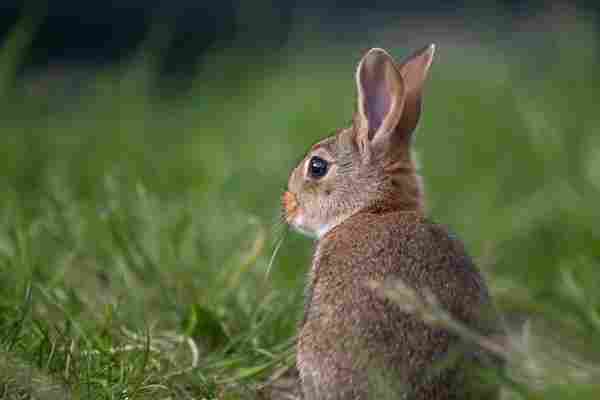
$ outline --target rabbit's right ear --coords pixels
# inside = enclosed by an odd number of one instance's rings
[[[354,123],[356,134],[356,140],[360,150],[363,155],[369,156],[371,152],[371,142],[376,136],[389,135],[394,131],[401,118],[404,101],[404,85],[402,76],[393,59],[384,49],[374,48],[367,52],[358,65],[356,73],[357,98],[358,102]]]

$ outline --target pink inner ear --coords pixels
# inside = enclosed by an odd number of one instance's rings
[[[390,111],[391,103],[391,97],[384,79],[374,79],[369,82],[363,82],[363,86],[366,92],[364,107],[369,124],[369,137],[371,140],[375,133],[379,128]]]

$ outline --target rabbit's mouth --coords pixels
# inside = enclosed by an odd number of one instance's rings
[[[320,238],[330,230],[333,226],[332,224],[311,224],[310,219],[303,213],[295,194],[287,190],[282,197],[282,203],[285,221],[297,231],[307,236],[314,238]]]
[[[311,237],[315,237],[315,234],[306,223],[307,223],[305,216],[300,207],[296,195],[290,191],[286,191],[282,197],[282,205],[283,205],[285,221],[296,230],[303,234]]]

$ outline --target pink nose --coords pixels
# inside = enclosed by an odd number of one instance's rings
[[[298,209],[298,203],[296,197],[292,192],[286,191],[282,197],[282,203],[285,214],[285,218],[288,223],[293,219]]]

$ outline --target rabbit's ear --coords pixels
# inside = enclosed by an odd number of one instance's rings
[[[398,67],[390,55],[382,49],[372,49],[363,58],[359,64],[356,74],[358,97],[358,108],[355,123],[358,145],[363,154],[370,155],[371,151],[387,154],[407,149],[410,137],[418,122],[421,106],[421,100],[424,84],[434,53],[434,45],[429,45],[414,54]]]
[[[401,130],[402,134],[409,137],[417,126],[420,115],[424,85],[434,56],[435,48],[435,44],[431,44],[416,52],[405,60],[400,66],[400,70],[405,84],[405,104],[401,119],[398,125],[399,130]]]
[[[375,137],[388,134],[394,131],[401,117],[404,100],[404,85],[402,76],[393,59],[384,49],[374,48],[367,52],[358,65],[356,73],[357,97],[358,103],[355,118],[356,138],[361,152],[370,153],[371,143]]]

